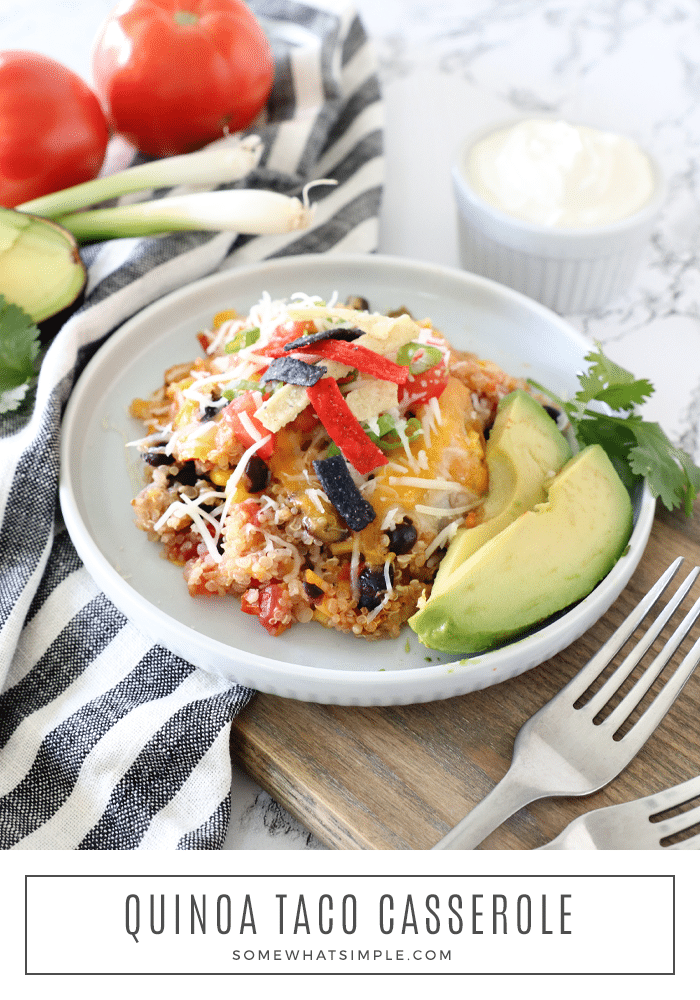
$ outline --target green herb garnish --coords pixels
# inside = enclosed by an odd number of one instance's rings
[[[30,316],[20,307],[10,303],[0,293],[0,413],[16,410],[22,402],[37,371],[37,360],[40,350],[39,329]]]
[[[692,514],[694,500],[700,491],[700,469],[686,452],[672,444],[659,424],[643,420],[634,410],[654,393],[654,387],[647,379],[639,379],[607,357],[598,342],[597,349],[585,356],[591,367],[579,375],[580,388],[571,401],[564,401],[533,380],[528,380],[533,387],[543,392],[559,405],[569,418],[576,438],[581,448],[597,442],[605,449],[629,490],[642,479],[646,479],[653,496],[660,498],[669,511],[682,506],[687,517]],[[602,412],[596,405],[605,405],[611,412]]]

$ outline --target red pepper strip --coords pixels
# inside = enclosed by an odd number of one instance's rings
[[[383,380],[394,382],[398,385],[406,384],[410,376],[409,366],[400,365],[365,347],[349,342],[329,339],[300,347],[294,347],[293,351],[303,354],[313,354],[345,364],[362,372]]]
[[[350,409],[335,380],[326,376],[313,385],[306,388],[307,395],[320,420],[331,438],[340,449],[344,456],[362,476],[381,465],[387,464],[388,460],[383,451],[371,441]]]

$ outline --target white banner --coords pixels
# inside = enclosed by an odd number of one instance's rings
[[[187,874],[131,874],[127,871],[118,875],[26,875],[26,975],[317,975],[390,974],[395,975],[674,974],[674,875],[521,874],[499,875],[391,874],[377,875]],[[625,938],[634,942],[634,948],[620,947]]]

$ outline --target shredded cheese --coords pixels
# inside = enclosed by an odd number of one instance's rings
[[[425,553],[426,559],[430,557],[436,549],[445,545],[454,537],[459,525],[459,521],[455,520],[448,525],[441,531],[438,534],[426,548]]]
[[[465,485],[442,479],[431,479],[419,477],[407,476],[391,476],[387,477],[387,482],[391,485],[397,485],[449,492],[465,492]]]

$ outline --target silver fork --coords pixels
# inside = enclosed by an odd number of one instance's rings
[[[624,645],[661,596],[684,560],[678,557],[604,645],[552,700],[523,725],[516,737],[511,765],[505,776],[476,807],[434,846],[433,850],[473,849],[517,810],[542,797],[587,795],[605,786],[626,767],[661,722],[700,660],[699,638],[631,729],[618,740],[613,738],[659,676],[700,614],[700,597],[648,667],[602,723],[593,722],[641,660],[687,594],[700,571],[700,567],[694,568],[628,655],[583,708],[575,705]]]
[[[537,850],[638,850],[669,849],[700,850],[700,833],[672,844],[663,844],[662,840],[689,830],[700,822],[700,803],[690,809],[665,819],[657,818],[663,813],[688,803],[700,796],[700,775],[676,786],[640,799],[594,810],[576,818],[553,840]]]

